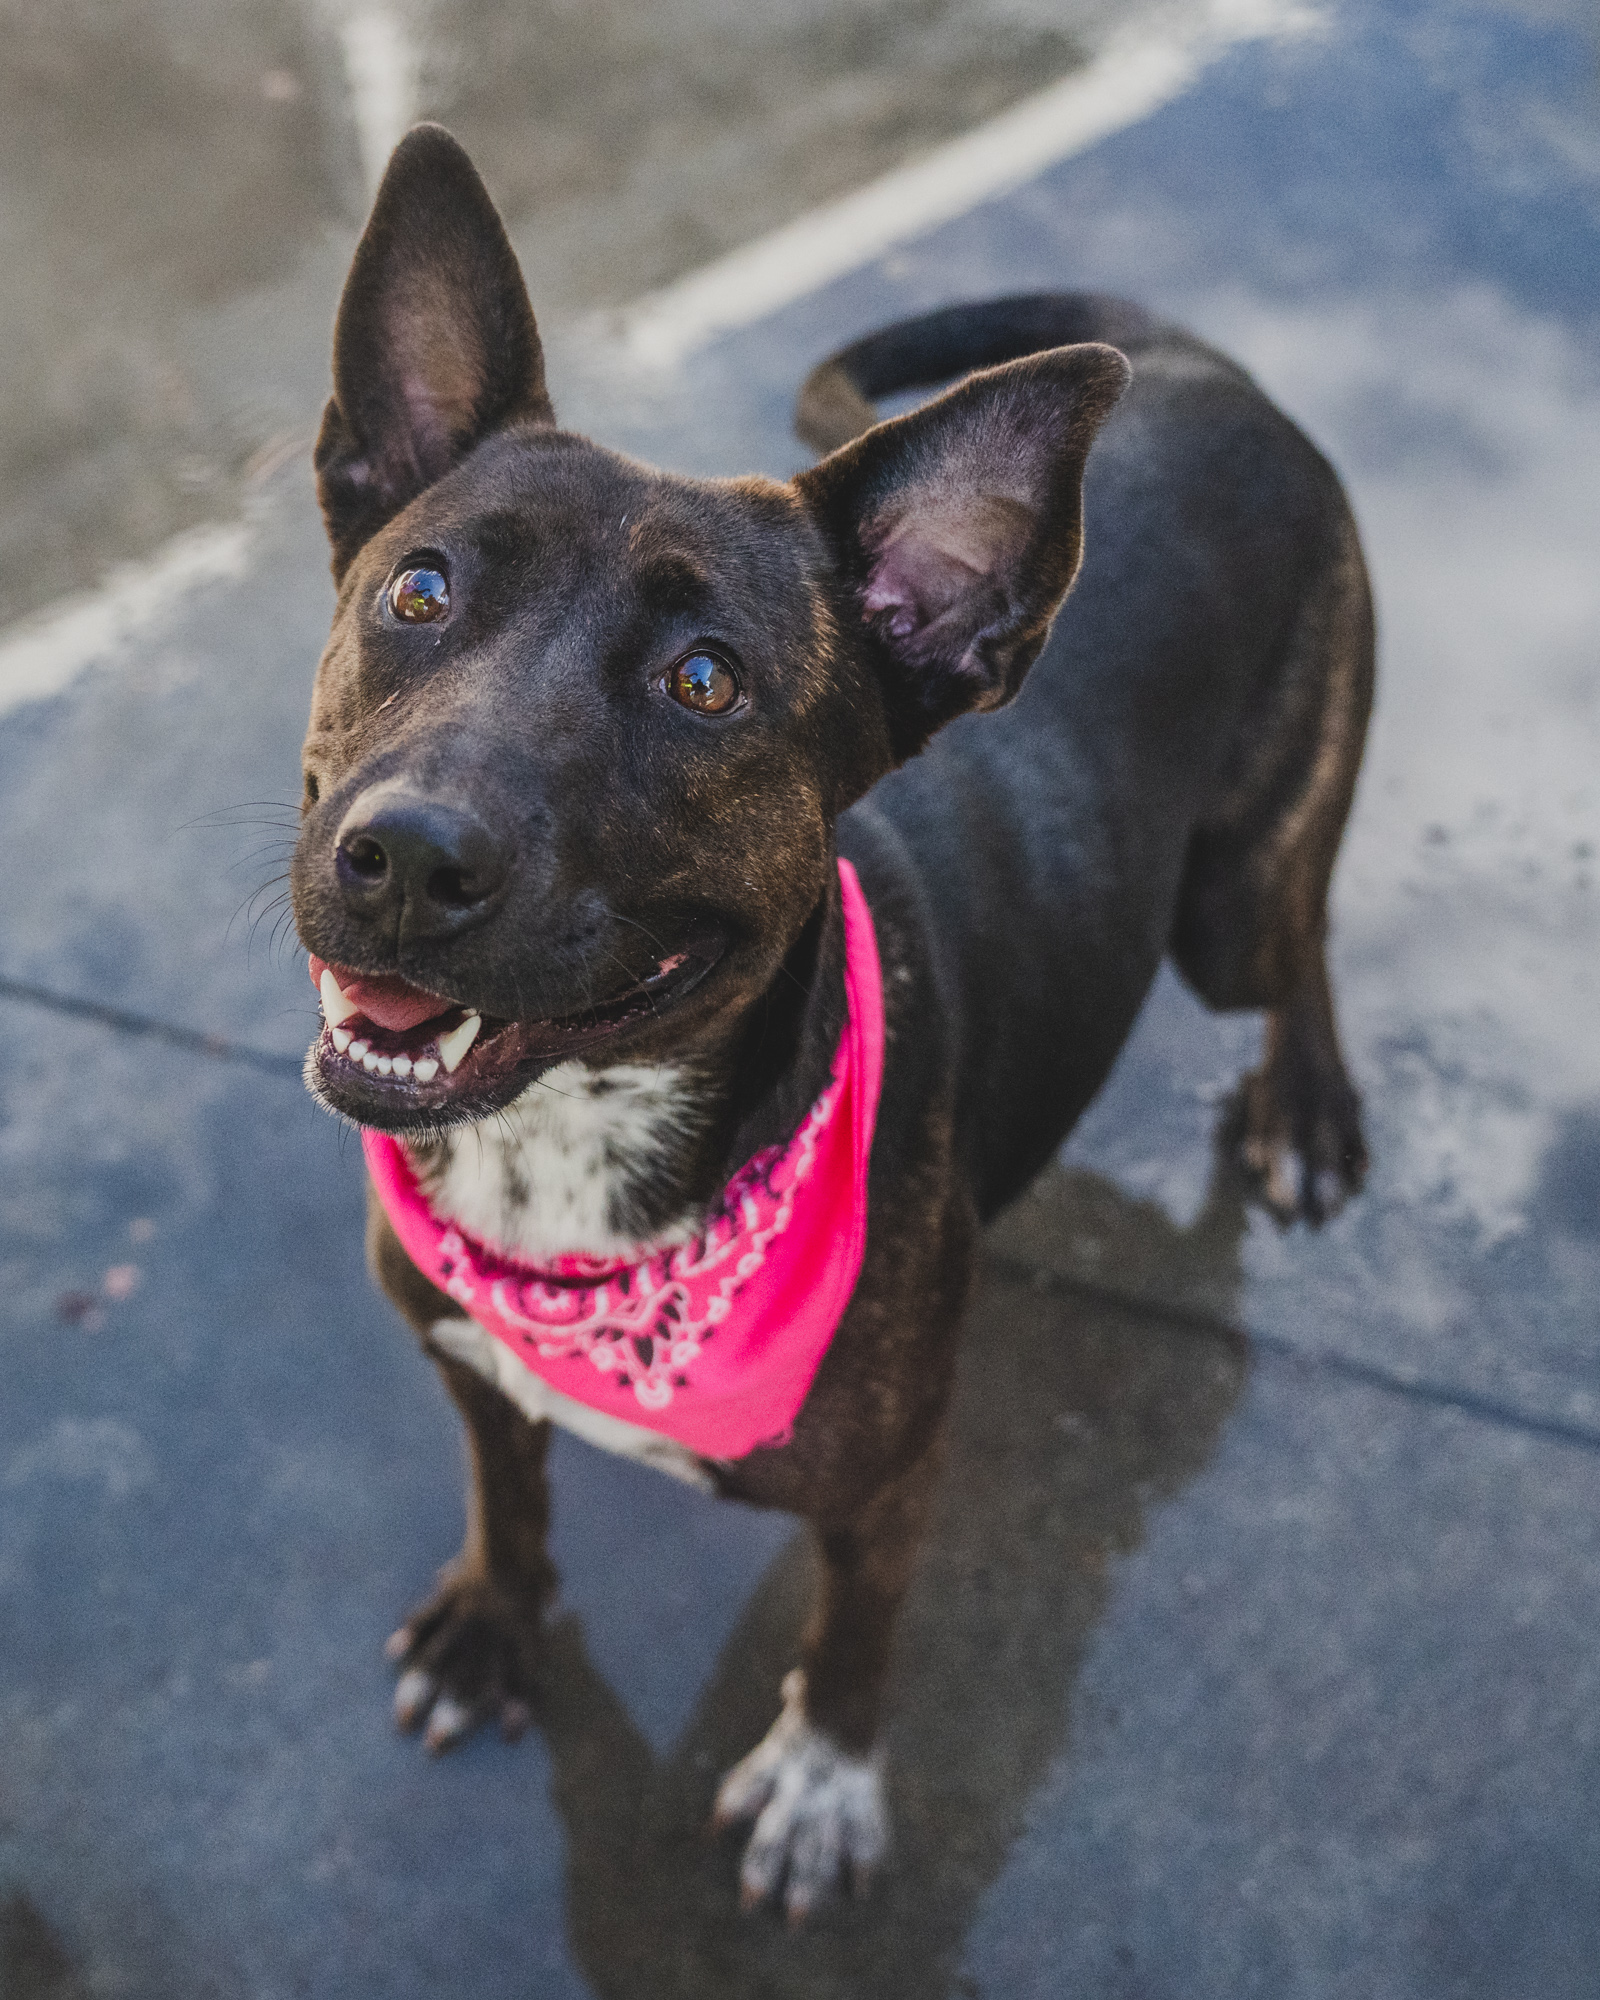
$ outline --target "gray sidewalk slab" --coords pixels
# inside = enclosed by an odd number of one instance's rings
[[[429,1763],[390,1731],[381,1641],[459,1535],[460,1446],[443,1395],[361,1270],[359,1161],[294,1077],[311,1014],[303,963],[227,931],[277,829],[186,822],[297,793],[296,746],[331,594],[302,473],[258,481],[245,568],[176,603],[66,692],[0,719],[0,977],[196,1034],[201,1044],[0,998],[0,1994],[162,1996],[841,1994],[1579,1996],[1595,1991],[1600,1594],[1600,1038],[1595,1035],[1597,772],[1600,123],[1593,42],[1549,13],[1378,0],[1330,9],[1314,31],[1236,50],[1163,112],[644,385],[585,332],[552,328],[552,378],[568,418],[663,461],[717,471],[798,465],[786,411],[804,367],[848,334],[933,300],[1095,283],[1177,312],[1250,362],[1348,476],[1373,559],[1385,636],[1381,706],[1335,901],[1335,972],[1376,1160],[1369,1194],[1321,1237],[1275,1231],[1213,1165],[1211,1130],[1258,1026],[1212,1019],[1169,977],[1057,1169],[996,1230],[970,1333],[945,1504],[900,1645],[891,1754],[899,1855],[875,1897],[799,1937],[735,1915],[732,1852],[699,1837],[716,1774],[765,1727],[803,1614],[805,1553],[785,1521],[737,1512],[563,1440],[554,1466],[563,1656],[544,1733]],[[314,414],[313,335],[337,266],[323,245],[285,282],[282,399]]]

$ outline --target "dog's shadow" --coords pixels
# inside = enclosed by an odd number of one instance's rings
[[[1018,1834],[1031,1793],[1071,1738],[1070,1694],[1093,1626],[1107,1604],[1109,1560],[1140,1542],[1148,1513],[1204,1465],[1245,1379],[1245,1345],[1221,1323],[1235,1292],[1245,1207],[1237,1179],[1219,1164],[1203,1212],[1186,1231],[1087,1172],[1052,1170],[995,1230],[969,1321],[938,1518],[899,1630],[889,1705],[889,1788],[897,1841],[889,1868],[866,1900],[826,1910],[793,1935],[771,1913],[742,1918],[736,1905],[736,1837],[714,1843],[704,1832],[716,1779],[769,1725],[781,1675],[793,1662],[811,1587],[809,1551],[798,1537],[763,1577],[674,1753],[660,1762],[587,1657],[575,1619],[558,1626],[545,1724],[567,1836],[570,1947],[596,1994],[639,2000],[830,1994],[930,2000],[957,1979],[963,1937]],[[1218,1316],[1192,1324],[1134,1310],[1076,1275],[1099,1266],[1132,1291],[1179,1265]]]

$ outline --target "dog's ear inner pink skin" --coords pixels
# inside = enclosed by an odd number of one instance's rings
[[[1014,698],[1077,571],[1082,545],[1082,478],[1089,446],[1129,380],[1128,362],[1112,347],[1087,342],[979,372],[922,408],[874,427],[796,479],[795,485],[828,536],[872,634],[889,697],[898,759],[912,755],[942,723],[967,710],[996,708]]]
[[[414,128],[394,151],[342,294],[334,336],[334,394],[327,405],[313,459],[337,580],[365,541],[484,438],[513,423],[553,425],[539,336],[520,270],[493,204],[465,151],[442,127],[425,125]]]

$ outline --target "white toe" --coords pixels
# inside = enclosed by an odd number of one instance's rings
[[[888,1830],[880,1756],[852,1756],[811,1724],[804,1712],[804,1678],[794,1672],[784,1682],[784,1709],[762,1742],[725,1776],[717,1798],[717,1821],[756,1820],[740,1868],[741,1897],[748,1907],[782,1891],[789,1916],[796,1921],[835,1889],[846,1868],[857,1882],[863,1882],[887,1852]]]
[[[415,1727],[431,1706],[437,1687],[431,1676],[420,1669],[414,1668],[402,1673],[396,1685],[393,1701],[393,1710],[396,1721],[403,1730]]]
[[[449,1747],[472,1729],[474,1718],[472,1711],[452,1696],[445,1694],[440,1696],[433,1706],[425,1735],[425,1745],[429,1750],[440,1751]]]

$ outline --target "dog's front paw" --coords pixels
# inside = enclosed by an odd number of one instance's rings
[[[747,1910],[780,1893],[790,1922],[797,1923],[846,1876],[859,1894],[888,1849],[888,1827],[880,1756],[857,1757],[842,1750],[806,1719],[804,1704],[805,1678],[798,1668],[783,1680],[783,1711],[762,1742],[727,1773],[717,1793],[714,1827],[755,1821],[740,1869],[741,1899]]]
[[[396,1722],[406,1733],[422,1730],[425,1746],[436,1755],[454,1746],[483,1721],[495,1720],[508,1741],[520,1735],[532,1719],[543,1647],[540,1605],[522,1603],[490,1581],[468,1575],[446,1578],[436,1596],[393,1634],[384,1650],[401,1668],[392,1703]]]

